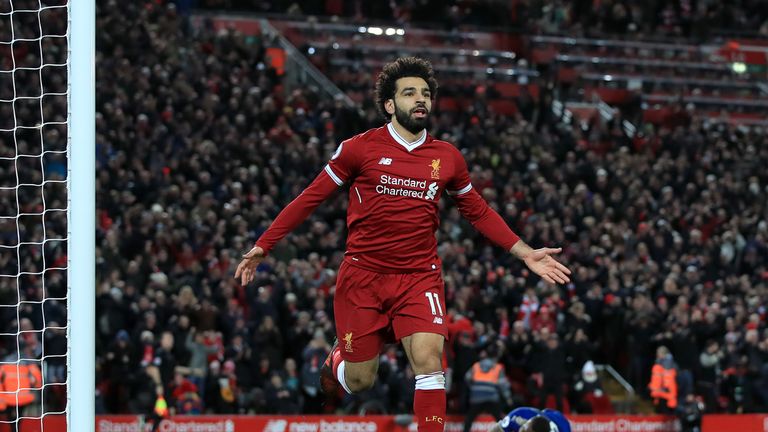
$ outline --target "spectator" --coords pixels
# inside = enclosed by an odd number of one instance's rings
[[[699,388],[697,392],[703,396],[705,409],[709,412],[714,411],[718,403],[717,398],[719,393],[719,389],[721,377],[721,363],[724,357],[723,353],[720,349],[718,342],[714,340],[709,340],[704,351],[699,356],[700,365],[698,383]]]
[[[162,333],[160,346],[155,352],[152,364],[159,369],[160,377],[160,383],[165,390],[166,400],[171,400],[170,389],[173,383],[176,370],[177,363],[173,353],[174,342],[173,335],[169,330]]]
[[[701,432],[703,405],[700,401],[696,400],[694,394],[688,394],[681,405],[680,414],[681,424],[683,432]]]
[[[129,343],[130,337],[126,330],[120,330],[117,334],[111,346],[106,355],[105,375],[108,376],[109,382],[106,401],[105,399],[106,408],[112,412],[119,412],[125,410],[128,402],[128,383],[133,373],[132,348]]]
[[[320,369],[325,359],[330,351],[330,347],[325,336],[321,330],[316,330],[313,338],[304,350],[303,357],[303,363],[301,375],[302,387],[303,393],[306,400],[305,409],[311,413],[320,413],[323,398],[320,392],[319,383]]]
[[[198,393],[199,391],[196,385],[181,373],[177,372],[175,375],[171,390],[172,403],[175,407],[175,412],[182,415],[199,414],[203,411],[200,397]]]
[[[298,394],[293,390],[286,386],[280,374],[275,373],[271,376],[269,385],[266,388],[265,397],[266,395],[268,413],[279,414],[296,414],[300,413],[300,406],[298,400]]]
[[[495,418],[503,418],[505,406],[511,405],[511,396],[509,384],[506,377],[503,365],[498,361],[499,347],[492,343],[481,354],[481,360],[475,363],[466,374],[465,378],[469,387],[469,406],[464,423],[464,431],[469,432],[476,417],[481,413],[489,413]]]
[[[651,380],[648,386],[650,390],[650,394],[656,409],[656,413],[669,414],[674,413],[678,405],[677,365],[675,363],[672,356],[667,347],[661,345],[656,352],[656,362],[653,367]]]
[[[565,354],[561,346],[557,334],[549,334],[540,343],[540,351],[537,370],[541,372],[542,378],[542,382],[539,397],[539,405],[543,408],[549,405],[548,396],[553,396],[555,405],[558,411],[564,412],[564,387],[567,377],[563,366],[565,365]]]
[[[254,345],[258,352],[269,359],[270,364],[282,364],[283,360],[282,356],[283,348],[283,338],[279,331],[275,326],[273,317],[269,315],[265,315],[259,327],[254,336]]]
[[[590,360],[584,363],[580,375],[580,379],[576,381],[573,387],[574,391],[574,401],[573,405],[577,412],[589,414],[613,414],[613,409],[610,400],[604,391],[593,362]]]
[[[217,352],[217,347],[205,344],[205,335],[197,332],[196,328],[192,327],[187,334],[185,349],[190,353],[188,366],[189,374],[189,380],[198,388],[200,393],[203,398],[205,397],[205,386],[208,368],[208,356]]]

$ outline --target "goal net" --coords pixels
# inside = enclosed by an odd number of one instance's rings
[[[50,424],[64,425],[68,411],[69,353],[68,332],[72,315],[68,273],[70,269],[70,201],[74,194],[70,192],[70,83],[70,6],[66,0],[0,0],[0,431],[63,430]]]

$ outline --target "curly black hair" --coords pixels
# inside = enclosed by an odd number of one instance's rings
[[[385,109],[385,102],[390,99],[394,99],[396,88],[396,81],[401,78],[408,77],[418,77],[424,79],[427,83],[429,87],[432,99],[435,98],[438,87],[433,68],[430,62],[424,59],[416,57],[401,57],[394,61],[385,65],[377,78],[375,88],[375,97],[378,109],[380,113],[386,120],[390,120],[391,116]]]

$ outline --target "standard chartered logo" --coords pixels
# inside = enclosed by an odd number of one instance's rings
[[[438,186],[436,182],[432,182],[429,186],[426,198],[430,200],[434,200],[435,197],[438,190]]]
[[[437,182],[431,182],[428,186],[426,180],[417,180],[409,178],[403,178],[386,175],[381,175],[380,182],[375,189],[377,193],[386,195],[407,197],[431,200],[435,199],[439,190],[439,186]]]

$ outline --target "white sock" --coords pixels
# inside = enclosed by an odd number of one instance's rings
[[[444,372],[441,371],[428,374],[420,375],[416,375],[415,380],[415,390],[438,390],[445,389],[445,379]]]
[[[348,394],[352,394],[345,381],[345,361],[342,360],[339,364],[337,368],[337,379],[344,389]]]

